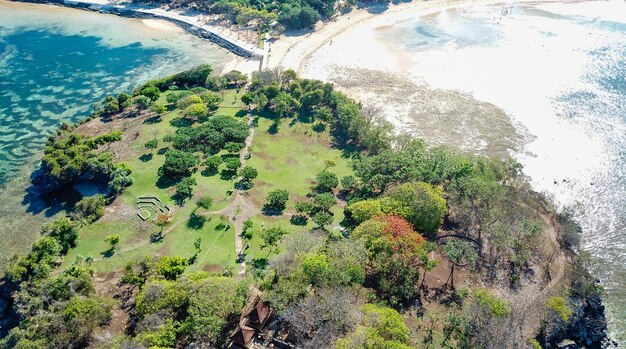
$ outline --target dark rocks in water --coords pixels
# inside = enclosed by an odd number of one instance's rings
[[[16,289],[14,284],[6,280],[0,280],[0,338],[4,338],[8,333],[8,331],[14,327],[19,323],[19,319],[16,313],[13,305],[14,301],[13,297],[15,293]]]
[[[544,329],[538,339],[544,349],[599,349],[618,348],[618,344],[610,339],[607,333],[607,322],[605,314],[605,310],[600,296],[595,295],[584,298],[575,299],[573,304],[575,308],[571,320],[566,324],[550,324],[549,330]]]

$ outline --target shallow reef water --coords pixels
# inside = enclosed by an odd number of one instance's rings
[[[63,122],[76,122],[88,116],[93,108],[93,104],[100,101],[107,95],[131,90],[133,86],[154,77],[182,70],[201,63],[213,64],[218,70],[233,56],[224,50],[190,35],[175,27],[155,28],[147,26],[140,20],[128,19],[82,11],[25,4],[10,4],[0,1],[0,186],[30,157],[42,150],[48,136]]]

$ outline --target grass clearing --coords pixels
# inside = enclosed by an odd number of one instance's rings
[[[274,189],[286,189],[289,193],[289,200],[286,209],[282,215],[274,216],[268,216],[261,214],[252,217],[253,226],[252,231],[253,237],[246,252],[246,261],[251,262],[256,258],[266,258],[269,250],[260,248],[262,244],[261,231],[265,228],[280,226],[286,229],[290,233],[306,231],[316,227],[310,218],[305,226],[299,226],[291,224],[290,220],[295,211],[295,202],[307,200],[315,184],[316,174],[327,168],[325,161],[330,160],[335,162],[335,166],[328,169],[340,179],[344,176],[354,174],[349,162],[340,149],[331,148],[329,132],[315,132],[310,124],[296,123],[291,125],[289,120],[282,120],[278,127],[278,133],[271,132],[273,125],[273,120],[258,117],[254,140],[251,149],[251,157],[248,164],[258,169],[259,175],[254,181],[254,186],[246,193],[260,209],[264,204],[267,193]],[[327,229],[335,229],[343,217],[343,209],[336,205],[331,211],[334,215],[334,222]]]
[[[174,255],[190,259],[196,252],[194,244],[197,238],[201,239],[201,250],[188,270],[206,270],[220,272],[227,268],[236,268],[235,229],[225,218],[212,214],[206,214],[204,222],[189,219],[196,207],[195,202],[200,196],[209,195],[214,201],[208,212],[215,212],[229,205],[235,197],[234,179],[224,179],[218,174],[207,176],[202,173],[202,167],[193,176],[198,183],[194,190],[194,197],[181,207],[177,206],[172,198],[175,188],[158,185],[158,170],[164,162],[163,149],[170,145],[162,141],[164,136],[173,134],[182,123],[180,110],[174,110],[130,128],[125,132],[132,136],[128,149],[118,161],[127,161],[133,170],[134,183],[106,209],[106,215],[101,220],[80,229],[80,240],[78,246],[70,252],[64,264],[69,265],[78,255],[91,256],[95,259],[95,267],[100,272],[110,272],[122,268],[129,262],[148,256]],[[281,226],[291,233],[309,230],[316,227],[310,218],[305,226],[292,225],[290,220],[295,211],[295,202],[307,199],[315,183],[316,174],[326,169],[336,174],[339,179],[353,173],[348,160],[340,150],[331,147],[329,132],[315,132],[311,124],[283,120],[275,127],[272,119],[258,118],[253,143],[250,149],[251,157],[248,163],[259,171],[258,177],[253,181],[254,186],[245,194],[260,210],[264,204],[267,193],[271,190],[280,188],[288,190],[290,197],[283,215],[273,216],[258,214],[253,216],[252,238],[246,251],[246,261],[253,266],[255,260],[264,260],[268,255],[269,249],[262,249],[261,231],[265,228]],[[173,220],[163,229],[167,233],[161,242],[150,242],[150,236],[161,229],[150,218],[144,222],[136,215],[137,209],[136,201],[139,196],[155,195],[174,210]],[[236,117],[243,117],[248,114],[240,100],[243,91],[231,90],[224,91],[224,98],[214,115],[230,115]],[[114,254],[107,253],[110,246],[104,239],[110,234],[120,234],[120,241]],[[335,219],[328,229],[335,229],[343,218],[343,211],[338,205],[332,208]],[[155,150],[145,149],[145,143],[155,138],[159,141]],[[157,103],[165,103],[168,92],[162,94]],[[335,166],[328,168],[326,161],[334,162]],[[280,247],[271,254],[280,252]]]
[[[195,270],[207,268],[213,271],[235,265],[234,228],[224,219],[218,216],[210,216],[201,229],[194,229],[188,225],[189,218],[195,207],[195,202],[200,196],[208,195],[214,200],[210,211],[217,211],[227,206],[233,199],[234,180],[221,178],[219,173],[211,176],[204,176],[199,169],[193,176],[197,182],[193,199],[189,200],[181,207],[177,206],[172,198],[175,192],[175,187],[159,187],[158,182],[158,169],[162,166],[165,157],[159,149],[166,148],[169,144],[162,142],[163,136],[175,134],[181,115],[179,109],[162,114],[159,118],[149,118],[143,123],[132,127],[125,132],[134,136],[127,153],[117,160],[127,162],[132,168],[133,184],[106,209],[107,215],[97,222],[80,229],[79,242],[78,246],[70,252],[63,265],[69,265],[77,255],[92,256],[95,260],[95,268],[101,272],[113,271],[122,267],[129,262],[145,256],[174,255],[189,258],[195,253],[194,241],[200,237],[202,250],[197,258],[197,263],[188,269]],[[164,237],[163,242],[149,243],[150,235],[161,229],[150,218],[144,223],[136,214],[138,196],[156,195],[174,211],[173,220],[163,230],[173,229]],[[224,90],[224,100],[213,115],[237,115],[243,106],[240,100],[241,93],[236,90]],[[105,239],[110,234],[120,234],[120,242],[116,248],[117,252],[107,258],[103,257],[109,246]],[[145,143],[156,138],[159,142],[156,150],[145,149]],[[157,104],[166,104],[166,97],[173,91],[168,91],[160,95]],[[123,207],[123,213],[119,212],[119,207]],[[220,170],[224,168],[222,163]]]

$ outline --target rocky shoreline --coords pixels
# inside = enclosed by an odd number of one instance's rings
[[[151,12],[137,8],[133,8],[121,5],[103,5],[94,3],[63,0],[10,0],[16,2],[21,2],[52,5],[89,11],[115,15],[128,18],[164,20],[175,24],[191,34],[209,41],[243,58],[262,61],[263,57],[261,53],[248,49],[225,37],[198,25],[174,17]]]
[[[542,345],[543,349],[597,349],[618,348],[618,343],[610,339],[607,332],[607,321],[605,313],[605,308],[600,295],[595,295],[575,300],[573,316],[571,320],[564,326],[557,328],[551,333],[545,335]]]

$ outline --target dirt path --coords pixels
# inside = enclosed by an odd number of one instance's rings
[[[254,215],[260,211],[252,201],[245,196],[245,191],[239,184],[243,177],[237,177],[237,184],[238,189],[236,194],[236,198],[226,207],[218,211],[212,211],[208,213],[223,216],[235,227],[235,248],[237,256],[238,270],[238,277],[243,278],[246,272],[246,266],[245,261],[243,240],[242,236],[243,230],[243,223]],[[253,124],[254,120],[251,112],[248,113],[249,134],[245,141],[245,146],[240,155],[241,168],[245,167],[250,154],[249,149],[252,144],[255,130]]]
[[[554,287],[560,282],[564,275],[564,269],[566,256],[562,253],[560,253],[555,259],[553,263],[557,263],[557,268],[556,275],[554,275],[549,283],[542,289],[542,293],[547,296]],[[558,234],[554,226],[556,222],[545,217],[544,219],[548,228],[548,235],[551,241],[554,245],[557,250],[561,251],[560,245],[557,238]]]

